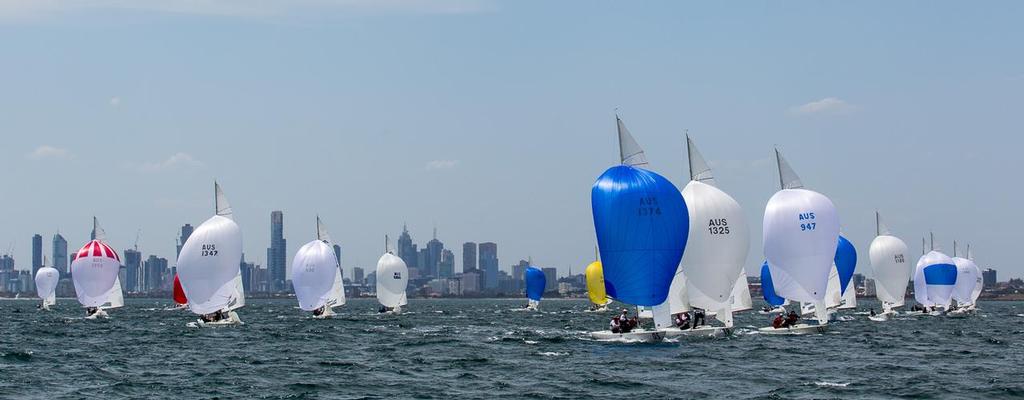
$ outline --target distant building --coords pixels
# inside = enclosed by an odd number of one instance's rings
[[[42,236],[38,234],[34,234],[32,238],[32,262],[31,269],[33,277],[34,277],[39,268],[43,267],[43,245]]]
[[[251,262],[246,262],[243,254],[240,263],[240,273],[243,285],[243,291],[249,293],[254,291],[254,286],[253,279],[256,274],[256,267],[255,263]]]
[[[61,272],[62,276],[66,276],[70,277],[67,243],[66,239],[58,233],[53,236],[52,243],[52,256],[54,268]]]
[[[517,293],[522,292],[525,288],[525,284],[524,277],[527,267],[529,267],[529,262],[526,260],[521,260],[516,264],[512,265],[512,270],[513,272],[511,277],[515,285],[512,292]]]
[[[194,229],[192,225],[186,223],[186,224],[182,226],[180,230],[180,234],[176,248],[176,258],[180,257],[180,253],[184,245],[187,241],[191,234],[193,233]]]
[[[557,268],[546,267],[541,269],[545,277],[546,283],[545,288],[545,292],[549,292],[558,291]]]
[[[403,225],[403,229],[397,241],[397,256],[405,262],[408,268],[419,268],[418,259],[418,252],[417,247],[413,242],[405,224]]]
[[[422,263],[419,265],[420,273],[429,278],[435,278],[440,276],[440,265],[442,254],[444,247],[443,243],[437,239],[437,229],[434,228],[433,233],[433,237],[426,245],[424,258],[425,264]]]
[[[476,269],[469,272],[465,272],[460,275],[461,279],[461,287],[463,295],[472,295],[480,293],[481,291],[480,283],[481,279],[480,273]]]
[[[271,292],[281,292],[287,289],[285,284],[286,276],[286,264],[287,256],[286,241],[283,236],[283,211],[271,211],[271,245],[267,250],[267,264],[270,277],[269,287]]]
[[[853,283],[852,289],[856,290],[858,288],[863,288],[865,284],[865,279],[866,279],[864,275],[859,273],[855,273],[852,278],[852,285]]]
[[[480,243],[478,248],[479,252],[479,268],[483,271],[484,279],[484,290],[496,290],[498,286],[498,262],[497,247],[496,243],[489,242]]]
[[[462,257],[463,261],[462,266],[462,271],[463,273],[471,271],[477,269],[477,244],[474,242],[467,242],[463,244]]]
[[[864,296],[869,297],[874,297],[877,295],[876,282],[874,279],[866,279],[864,286]]]
[[[127,249],[123,251],[124,256],[125,278],[122,282],[126,291],[130,293],[143,292],[143,272],[141,252],[133,249]]]
[[[997,281],[997,270],[990,268],[983,270],[983,288],[988,289],[992,288],[996,285]]]
[[[441,258],[438,267],[438,273],[439,277],[444,278],[450,278],[454,276],[454,272],[455,258],[453,252],[449,250],[443,249],[441,254]]]
[[[151,254],[143,264],[145,286],[144,284],[144,291],[149,292],[156,292],[164,290],[170,286],[167,277],[169,272],[167,259],[158,257]]]
[[[354,267],[353,270],[353,278],[354,284],[359,285],[365,284],[364,283],[364,269],[360,267]]]

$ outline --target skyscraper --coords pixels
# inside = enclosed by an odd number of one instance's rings
[[[463,260],[462,271],[464,273],[477,269],[477,244],[474,242],[467,242],[463,244],[463,252],[462,256]]]
[[[33,278],[36,272],[43,266],[43,259],[42,236],[38,234],[34,234],[32,238],[32,263],[31,267]]]
[[[253,292],[253,278],[255,274],[256,267],[255,263],[251,262],[246,262],[243,253],[240,263],[240,273],[243,285],[243,290],[246,292]]]
[[[145,281],[145,291],[152,292],[161,291],[167,287],[168,263],[167,259],[158,257],[155,255],[150,255],[143,265]]]
[[[982,271],[983,279],[983,288],[990,288],[994,287],[997,282],[997,272],[995,269],[989,268]]]
[[[437,231],[434,227],[434,234],[432,239],[426,244],[426,265],[420,265],[420,272],[431,278],[435,278],[440,276],[439,269],[442,253],[444,249],[444,244],[437,239]]]
[[[491,242],[479,243],[479,267],[483,270],[484,278],[484,289],[489,290],[497,289],[498,283],[498,266],[497,247],[496,243]]]
[[[545,292],[558,291],[557,273],[557,269],[555,268],[546,267],[541,269],[545,277]]]
[[[364,276],[364,272],[363,268],[359,267],[354,267],[353,270],[353,284],[357,285],[361,285],[363,284]]]
[[[124,257],[124,264],[126,268],[125,275],[125,279],[123,282],[126,292],[141,292],[143,287],[143,274],[141,252],[134,249],[127,249],[123,251]]]
[[[181,249],[194,230],[193,226],[189,224],[186,224],[181,227],[180,237],[176,247],[176,257],[180,256]]]
[[[54,268],[61,272],[61,274],[70,277],[69,273],[67,241],[58,233],[53,236],[52,243],[53,247],[52,252],[53,263]]]
[[[523,291],[525,288],[525,272],[530,263],[526,260],[520,260],[518,264],[514,264],[512,267],[513,273],[512,279],[515,286],[514,290],[517,292]]]
[[[403,230],[397,241],[397,256],[405,262],[408,268],[418,268],[420,267],[417,262],[418,253],[417,246],[413,242],[405,224],[403,226]]]
[[[453,251],[444,249],[441,254],[441,258],[438,267],[438,278],[450,278],[454,276],[454,264],[455,264]]]
[[[268,263],[267,261],[270,278],[269,286],[272,292],[277,292],[286,290],[285,284],[286,276],[286,241],[283,236],[283,211],[273,211],[271,214],[271,245],[267,250]]]

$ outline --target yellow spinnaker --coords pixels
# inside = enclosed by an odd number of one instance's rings
[[[585,274],[589,299],[593,303],[599,305],[604,305],[609,303],[605,289],[605,283],[603,275],[603,269],[601,261],[595,261],[587,266],[585,270]]]

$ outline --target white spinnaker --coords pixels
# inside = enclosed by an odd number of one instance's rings
[[[107,301],[99,308],[106,309],[110,309],[119,308],[124,306],[124,301],[123,292],[119,278],[116,278],[114,284],[111,288],[107,295]]]
[[[689,213],[690,227],[687,242],[687,249],[682,260],[682,270],[686,273],[690,304],[695,307],[711,310],[731,309],[730,297],[747,257],[749,246],[749,232],[742,209],[732,197],[715,187],[699,181],[690,181],[682,191]]]
[[[869,259],[875,275],[875,286],[877,299],[891,308],[904,306],[906,290],[913,268],[907,260],[908,247],[905,242],[898,238],[887,234],[881,234],[872,241],[869,248]]]
[[[856,288],[854,286],[852,282],[850,282],[849,286],[844,294],[842,295],[841,304],[838,308],[841,309],[849,309],[856,308],[857,306]]]
[[[915,267],[913,282],[915,300],[920,304],[929,307],[936,305],[928,298],[928,291],[924,276],[925,259],[923,255],[918,261]]]
[[[751,295],[749,289],[747,275],[745,270],[741,270],[741,273],[734,286],[731,297],[732,310],[734,313],[744,311],[751,310],[753,307]]]
[[[189,309],[196,314],[206,314],[237,307],[239,302],[244,303],[244,294],[239,292],[242,237],[238,225],[230,218],[220,215],[215,215],[203,223],[192,233],[183,246],[179,256],[177,270],[182,287],[189,301]]]
[[[974,266],[976,270],[976,281],[974,289],[971,296],[971,304],[977,304],[977,301],[981,294],[983,289],[983,277],[982,272],[973,261],[969,259]]]
[[[833,266],[829,273],[828,282],[826,288],[825,304],[827,308],[834,308],[840,306],[842,303],[842,296],[839,276],[837,269],[833,263]]]
[[[310,242],[301,247],[294,257],[291,272],[291,278],[295,293],[301,309],[307,311],[315,310],[326,305],[331,298],[332,290],[339,273],[333,248],[322,240],[317,239]]]
[[[55,291],[59,281],[60,275],[57,269],[50,267],[41,267],[36,273],[34,278],[38,297],[43,300],[45,305],[49,306],[55,304]]]
[[[952,259],[957,269],[957,276],[953,291],[952,297],[956,300],[958,306],[965,306],[973,304],[975,287],[977,283],[978,273],[978,267],[968,259],[959,257],[953,257]]]
[[[947,255],[939,251],[933,250],[919,258],[918,269],[915,273],[915,293],[918,288],[918,276],[920,275],[920,285],[924,287],[924,292],[929,306],[940,306],[945,307],[950,304],[955,286],[955,282],[952,284],[927,284],[925,277],[925,269],[937,265],[952,265],[955,271],[956,270],[954,261]]]
[[[98,240],[93,240],[80,250],[77,257],[71,264],[71,274],[79,302],[85,307],[99,307],[108,301],[109,293],[117,280],[120,267],[120,262],[113,253],[111,248]]]
[[[387,307],[398,307],[407,304],[406,292],[408,281],[408,268],[402,259],[390,253],[386,253],[382,255],[377,264],[376,275],[376,288],[378,301],[383,305]]]
[[[833,203],[823,194],[804,189],[783,189],[772,196],[766,207],[763,224],[763,239],[765,256],[768,261],[776,294],[791,301],[823,302],[830,271],[832,267],[839,236],[839,219]]]

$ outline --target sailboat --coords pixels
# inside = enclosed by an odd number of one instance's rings
[[[882,223],[880,215],[876,210],[876,237],[871,243],[869,249],[869,259],[875,275],[875,283],[876,297],[882,304],[882,312],[869,319],[876,321],[884,321],[897,314],[895,309],[904,306],[907,285],[912,271],[906,256],[908,248],[905,242],[899,238],[892,235],[888,228]]]
[[[591,302],[591,308],[587,311],[596,312],[603,312],[608,310],[608,306],[612,301],[607,295],[606,291],[602,265],[599,259],[594,261],[585,268],[585,275],[588,297]],[[596,254],[594,258],[600,258]]]
[[[79,250],[75,259],[71,264],[70,270],[78,299],[87,312],[87,319],[108,318],[107,310],[124,306],[123,295],[118,276],[121,263],[118,254],[104,242],[106,238],[105,231],[99,226],[97,218],[93,217],[93,223],[92,240]]]
[[[956,308],[948,311],[947,316],[955,318],[960,317],[966,317],[969,313],[974,301],[974,293],[980,273],[978,267],[969,259],[957,256],[957,244],[954,240],[953,251],[954,255],[952,259],[957,271],[957,275],[952,297],[956,302]]]
[[[764,253],[777,296],[794,301],[814,303],[818,326],[799,324],[787,328],[761,327],[760,332],[768,334],[793,334],[823,332],[827,326],[827,309],[825,305],[826,289],[838,245],[839,231],[839,220],[835,207],[829,198],[819,193],[804,188],[802,182],[782,156],[776,148],[776,156],[781,190],[775,193],[766,205],[763,224]]]
[[[174,303],[175,301],[176,306],[169,310],[183,310],[188,309],[188,300],[183,288],[182,288],[179,276],[175,274],[173,282],[172,296]]]
[[[317,238],[301,247],[294,257],[291,272],[291,279],[300,309],[313,312],[314,318],[327,318],[334,315],[333,308],[345,304],[345,300],[340,268],[329,234],[318,215],[316,219]]]
[[[785,314],[786,312],[785,306],[789,304],[788,300],[780,296],[775,292],[773,280],[771,274],[771,270],[767,261],[763,262],[760,272],[760,276],[763,300],[773,309],[765,311],[762,311],[761,314],[773,314],[780,313]]]
[[[935,309],[940,308],[945,309],[949,307],[954,287],[957,280],[957,269],[953,260],[945,254],[935,249],[934,242],[934,235],[930,233],[931,239],[930,251],[924,254],[919,260],[915,270],[914,281],[915,299],[934,315],[942,314]],[[924,245],[924,239],[921,244]]]
[[[524,278],[528,301],[527,310],[536,311],[539,309],[539,304],[546,286],[546,278],[543,272],[540,269],[530,266],[525,269]]]
[[[733,325],[733,290],[743,270],[749,247],[749,231],[742,209],[733,198],[715,186],[715,180],[710,168],[696,147],[692,139],[687,135],[686,139],[689,164],[690,181],[681,192],[688,212],[689,228],[687,236],[687,249],[678,268],[676,277],[686,280],[681,284],[675,281],[673,286],[686,288],[685,299],[678,300],[688,302],[689,308],[698,308],[711,311],[724,326],[712,326],[708,325],[681,330],[664,318],[655,318],[656,327],[667,331],[669,337],[685,335],[700,336],[719,336],[731,334]],[[657,311],[658,307],[671,307],[671,303],[656,307],[653,314],[657,316],[667,314]],[[674,307],[669,314],[684,312],[683,307]],[[669,303],[675,297],[670,289]]]
[[[197,321],[189,323],[189,327],[207,327],[243,324],[235,310],[246,305],[240,271],[240,265],[242,254],[242,238],[240,229],[233,219],[233,212],[219,184],[214,181],[215,197],[215,215],[204,222],[191,234],[184,244],[178,259],[177,271],[182,288],[187,298],[190,311],[200,316]]]
[[[980,269],[977,265],[974,260],[973,254],[970,248],[970,243],[967,246],[967,259],[974,265],[977,270],[976,275],[976,283],[971,298],[971,304],[969,308],[972,312],[977,309],[977,301],[981,294],[982,293],[984,284],[983,279],[983,275]]]
[[[621,164],[608,169],[596,180],[591,193],[594,224],[601,257],[607,294],[618,301],[638,306],[654,306],[664,303],[668,297],[671,284],[686,246],[689,227],[687,206],[678,188],[665,178],[642,167],[648,164],[643,151],[629,133],[622,121],[616,116],[618,132]],[[664,339],[665,330],[650,330],[637,327],[632,329],[621,329],[592,332],[592,337],[599,340],[658,342]],[[667,307],[660,307],[664,311],[668,311]],[[657,320],[665,317],[656,315]]]
[[[408,267],[402,259],[394,255],[390,249],[387,237],[385,237],[385,252],[378,261],[376,272],[376,292],[377,298],[382,307],[381,312],[386,313],[397,314],[401,313],[401,307],[407,305]]]
[[[836,320],[836,314],[835,310],[856,308],[856,296],[855,289],[850,287],[857,263],[857,256],[855,246],[840,233],[838,240],[836,252],[833,261],[833,266],[830,272],[825,297],[825,305],[828,310],[827,314],[830,321]],[[802,315],[816,314],[815,306],[810,303],[801,303]]]
[[[46,266],[47,262],[45,254],[44,259],[43,266],[37,270],[34,279],[38,297],[41,299],[40,309],[47,311],[56,304],[55,291],[59,281],[60,275],[58,270],[52,267]]]

